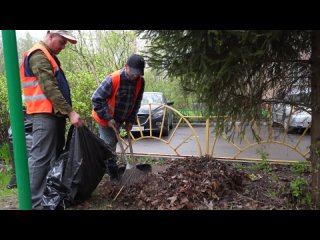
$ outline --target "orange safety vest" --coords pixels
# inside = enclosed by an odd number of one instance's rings
[[[111,116],[114,116],[114,114],[116,103],[116,94],[120,86],[120,70],[117,71],[111,74],[112,80],[112,91],[111,98],[106,99],[107,103],[107,110],[110,112]],[[101,125],[103,126],[107,126],[108,125],[106,120],[100,118],[97,113],[93,110],[92,111],[92,115],[95,120]],[[142,83],[142,78],[140,77],[137,82],[136,86],[136,90],[134,100],[133,106],[135,104],[138,94],[140,91]],[[132,106],[128,113],[128,117],[134,108]]]
[[[40,113],[52,113],[53,107],[51,102],[45,95],[40,87],[37,77],[33,76],[31,72],[25,68],[25,64],[28,64],[29,57],[34,51],[39,50],[43,51],[46,56],[50,62],[53,68],[53,72],[55,76],[57,70],[59,69],[58,65],[54,59],[48,51],[44,46],[40,44],[36,44],[35,46],[25,52],[23,56],[23,61],[20,67],[20,76],[22,84],[23,92],[25,99],[27,114]]]

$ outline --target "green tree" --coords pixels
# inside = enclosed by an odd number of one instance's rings
[[[2,38],[2,34],[0,31],[0,74],[4,74],[5,67],[4,64],[4,56],[3,49]]]
[[[0,145],[5,142],[7,141],[7,131],[10,124],[9,113],[8,99],[7,86],[5,75],[4,58],[3,51],[3,47],[1,33],[0,31],[0,100],[1,104],[0,111]],[[21,62],[23,53],[25,51],[32,47],[36,42],[36,40],[31,36],[29,32],[27,32],[24,37],[17,39],[17,46],[18,54],[20,62]]]
[[[19,65],[22,61],[23,53],[27,50],[31,48],[37,41],[37,40],[33,38],[29,32],[26,32],[25,36],[17,39],[17,46],[19,61]]]
[[[145,91],[164,92],[165,96],[166,96],[167,100],[174,101],[174,108],[180,111],[184,112],[184,110],[189,110],[194,109],[195,101],[194,96],[190,94],[186,96],[181,92],[183,91],[177,78],[169,78],[163,73],[155,71],[146,70],[144,76],[146,83],[145,87]],[[199,115],[202,113],[199,111],[197,111],[197,115]],[[200,110],[197,107],[196,110]]]
[[[6,143],[8,138],[8,134],[7,132],[10,124],[9,113],[8,99],[7,88],[7,83],[6,83],[4,75],[0,74],[0,100],[1,104],[0,111],[0,146],[4,143]]]
[[[32,47],[37,41],[35,38],[33,38],[29,32],[26,32],[26,34],[24,36],[17,39],[17,48],[19,60],[19,63],[21,63],[23,55],[24,52]],[[1,32],[0,33],[0,74],[4,74],[5,71],[4,62],[3,48]]]
[[[78,43],[74,45],[68,44],[67,49],[58,55],[70,85],[73,103],[74,107],[86,121],[89,126],[94,126],[94,122],[91,116],[92,107],[91,100],[91,96],[100,83],[104,80],[107,75],[123,67],[128,56],[136,51],[136,34],[132,31],[122,31],[100,30],[82,31],[73,31],[73,35],[78,39]]]
[[[78,43],[74,45],[67,45],[67,50],[62,52],[59,56],[59,58],[63,64],[65,71],[71,72],[80,77],[83,72],[86,72],[91,74],[94,81],[99,85],[106,75],[123,67],[128,56],[136,51],[136,34],[132,31],[122,31],[100,30],[83,31],[79,30],[77,31],[73,31],[73,35],[78,39]]]
[[[311,97],[302,103],[288,102],[294,105],[301,104],[312,109],[311,150],[311,158],[313,173],[312,179],[313,199],[316,204],[320,205],[320,127],[319,123],[320,117],[320,31],[304,31],[294,30],[286,31],[280,30],[276,31],[224,30],[182,30],[178,31],[162,30],[138,31],[138,34],[148,41],[145,53],[148,64],[153,68],[159,71],[163,71],[170,76],[179,78],[181,85],[186,92],[196,92],[198,100],[206,106],[206,115],[218,115],[218,130],[230,131],[234,129],[236,121],[241,121],[243,130],[254,119],[259,122],[264,104],[269,104],[288,101],[284,97],[295,88],[304,89],[311,87]],[[223,121],[224,116],[228,116],[228,120],[233,124],[224,126]]]
[[[58,56],[61,62],[62,67],[65,72],[71,88],[73,103],[74,107],[88,123],[89,125],[93,124],[91,116],[91,111],[92,107],[90,98],[94,91],[103,79],[109,74],[123,67],[128,56],[137,51],[136,33],[133,31],[113,30],[98,30],[82,31],[73,31],[73,35],[78,39],[78,43],[74,45],[70,44],[66,44],[66,50],[61,52]],[[17,43],[19,60],[21,61],[23,53],[34,45],[37,41],[27,32],[24,36],[18,39]],[[0,46],[0,75],[4,73],[2,43]],[[0,85],[0,93],[6,91],[5,85]],[[4,104],[0,110],[4,115],[7,111]],[[0,80],[6,80],[4,78]],[[2,38],[0,38],[1,43]],[[3,124],[2,126],[6,128]]]

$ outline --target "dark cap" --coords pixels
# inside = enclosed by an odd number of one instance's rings
[[[137,75],[144,75],[145,62],[142,56],[141,56],[137,54],[134,54],[130,56],[127,61],[127,65],[129,66],[130,70],[131,73]]]

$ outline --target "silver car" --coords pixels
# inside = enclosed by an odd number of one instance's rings
[[[301,130],[306,128],[310,126],[311,122],[311,115],[309,112],[305,111],[298,107],[294,107],[290,105],[286,104],[274,104],[273,107],[272,111],[272,115],[273,123],[283,126],[283,127],[288,129],[288,132],[292,132],[295,130]],[[289,122],[289,118],[290,116],[290,120]],[[291,117],[290,115],[291,112]]]
[[[272,115],[273,123],[283,126],[286,129],[288,129],[288,133],[296,130],[300,132],[304,129],[311,127],[311,109],[307,107],[310,100],[310,90],[309,86],[304,88],[293,88],[291,91],[284,99],[285,102],[295,104],[295,107],[290,104],[279,103],[272,106]]]

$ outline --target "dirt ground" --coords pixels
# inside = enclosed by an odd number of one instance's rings
[[[200,158],[191,157],[184,159],[169,160],[163,165],[153,165],[153,171],[144,176],[138,183],[128,186],[112,184],[106,177],[100,183],[90,199],[69,209],[84,209],[139,210],[220,210],[242,209],[249,210],[277,210],[288,209],[293,210],[312,209],[309,185],[310,179],[310,172],[304,164],[295,166],[263,163],[240,163],[221,161],[205,157]]]
[[[306,165],[286,165],[262,163],[243,163],[217,160],[206,157],[199,158],[191,157],[183,159],[172,159],[160,164],[152,164],[152,172],[147,174],[137,183],[130,185],[114,184],[110,182],[106,174],[90,198],[86,201],[68,208],[65,210],[190,210],[230,210],[234,209],[257,210],[281,210],[285,209],[292,210],[313,209],[311,205],[310,184],[311,175]],[[14,194],[1,197],[0,209],[18,209],[17,190]]]

